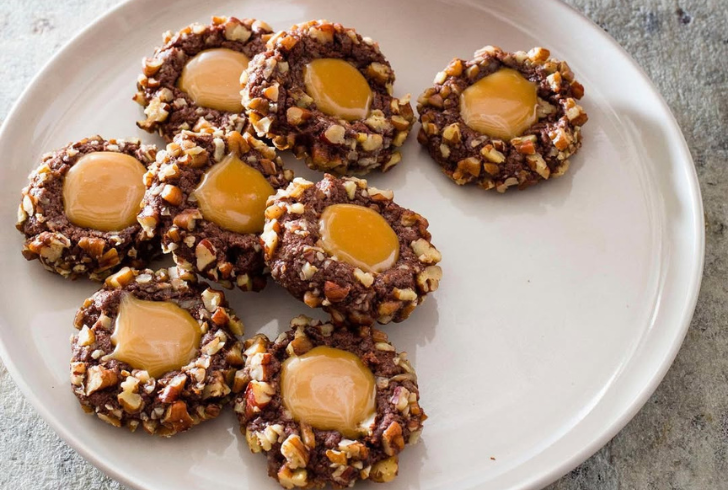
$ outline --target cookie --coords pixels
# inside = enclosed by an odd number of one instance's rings
[[[159,244],[154,228],[144,234],[136,218],[144,191],[143,176],[147,168],[155,159],[156,149],[153,145],[142,145],[139,140],[107,139],[95,136],[71,144],[43,156],[41,165],[30,174],[28,186],[23,189],[16,228],[26,236],[22,252],[27,260],[39,260],[46,269],[72,279],[85,276],[95,280],[102,280],[114,271],[125,265],[144,267],[150,259],[159,254]]]
[[[585,92],[566,62],[551,59],[549,50],[537,47],[528,52],[508,53],[496,47],[487,46],[476,52],[474,60],[455,59],[435,77],[434,86],[426,90],[418,99],[418,109],[421,125],[418,140],[441,167],[444,173],[459,185],[475,184],[487,190],[495,188],[500,193],[511,187],[524,189],[545,180],[563,175],[569,169],[569,158],[577,152],[582,142],[582,127],[589,118],[577,101]]]
[[[239,79],[249,60],[264,49],[266,40],[273,34],[271,28],[264,22],[253,19],[238,19],[234,17],[213,17],[210,25],[194,23],[175,33],[168,32],[163,35],[163,46],[156,49],[152,57],[143,59],[143,71],[137,82],[137,92],[133,99],[144,107],[145,119],[136,123],[141,129],[161,135],[168,142],[181,130],[210,131],[216,129],[243,131],[247,124],[240,102],[239,89]]]
[[[236,286],[243,290],[261,290],[266,282],[264,272],[265,266],[259,236],[263,230],[266,199],[278,189],[285,187],[292,177],[292,171],[282,169],[282,163],[275,150],[248,133],[218,131],[212,134],[194,133],[183,131],[159,154],[148,175],[147,188],[139,221],[151,234],[159,225],[164,253],[172,253],[176,264],[184,269],[193,271],[228,288]]]
[[[266,219],[265,230],[261,237],[264,244],[265,258],[273,278],[294,296],[312,308],[322,307],[337,324],[347,321],[357,325],[404,321],[427,294],[436,290],[443,272],[437,264],[441,259],[441,254],[431,243],[427,219],[393,202],[393,192],[368,186],[366,181],[355,177],[337,178],[326,173],[324,179],[315,184],[298,178],[271,199],[265,213]]]
[[[227,306],[224,294],[196,281],[195,274],[174,267],[157,271],[125,268],[108,278],[104,287],[85,302],[76,315],[74,325],[79,331],[72,339],[71,385],[84,410],[117,427],[127,427],[134,432],[139,426],[152,435],[171,436],[217,416],[234,393],[243,389],[241,344],[234,336],[243,334],[243,324]]]
[[[393,96],[394,72],[374,41],[338,24],[320,20],[297,25],[288,30],[276,34],[267,44],[267,50],[255,57],[241,79],[244,105],[252,126],[260,137],[269,138],[278,149],[290,149],[312,169],[340,174],[364,174],[376,169],[385,172],[401,161],[398,149],[405,141],[415,119],[408,96],[398,99]]]
[[[254,453],[266,453],[268,463],[268,473],[286,488],[320,488],[329,483],[335,488],[349,487],[359,480],[390,482],[398,473],[398,457],[408,444],[414,444],[419,439],[426,416],[419,404],[419,391],[416,374],[405,353],[398,353],[383,332],[370,327],[337,328],[300,316],[291,321],[292,329],[282,334],[272,343],[261,334],[245,342],[245,365],[243,378],[250,381],[244,392],[237,396],[234,407],[247,443]]]

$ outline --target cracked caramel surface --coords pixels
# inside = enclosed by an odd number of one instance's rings
[[[493,189],[503,192],[512,187],[524,189],[545,180],[563,175],[569,168],[569,158],[577,152],[582,142],[581,128],[589,118],[577,101],[584,95],[584,87],[576,81],[573,73],[566,62],[552,59],[548,50],[537,47],[528,52],[509,53],[490,45],[476,52],[473,60],[454,59],[444,70],[436,75],[433,87],[427,89],[418,99],[421,127],[417,138],[445,173],[458,185],[475,184],[486,190]],[[504,77],[508,72],[519,75],[508,90],[488,88],[488,77]],[[463,110],[464,98],[468,99],[478,91],[471,111]],[[536,86],[535,119],[531,113],[533,100],[527,84]],[[495,102],[477,102],[477,98],[484,95],[496,96]],[[528,99],[519,107],[518,98]],[[503,125],[503,118],[512,123]],[[476,114],[482,110],[489,114]]]
[[[263,188],[265,194],[286,186],[292,177],[292,171],[284,169],[274,149],[247,133],[217,131],[211,134],[182,131],[159,155],[147,174],[147,189],[139,219],[146,232],[159,227],[164,253],[171,253],[177,265],[187,270],[193,271],[228,288],[238,287],[243,290],[262,290],[266,284],[264,261],[259,237],[262,226],[265,201],[256,190]],[[199,193],[213,169],[225,169],[216,165],[236,160],[242,168],[233,169],[232,178],[239,182],[238,187],[225,182],[216,190],[233,192],[220,202],[234,205],[224,212],[215,206],[221,196],[207,198]],[[252,194],[257,195],[253,204],[246,199]],[[249,213],[248,220],[239,215],[242,211]],[[232,177],[224,173],[223,181]]]
[[[236,397],[234,407],[247,443],[254,453],[265,452],[268,462],[268,474],[286,488],[319,488],[327,484],[340,488],[350,486],[358,480],[391,481],[397,476],[399,454],[419,439],[426,416],[420,405],[416,374],[405,353],[398,353],[385,333],[370,327],[341,326],[315,321],[301,315],[291,321],[291,328],[272,342],[261,334],[246,341],[244,347],[245,360],[244,377],[250,381],[245,390]],[[342,351],[359,360],[371,373],[375,379],[374,415],[363,423],[361,433],[348,438],[336,430],[324,430],[294,419],[286,408],[281,389],[281,375],[284,364],[309,356],[322,348]]]
[[[25,237],[22,253],[27,260],[38,260],[48,270],[69,278],[89,277],[94,280],[101,280],[125,265],[144,267],[149,261],[160,253],[156,229],[152,228],[145,234],[135,217],[138,211],[138,203],[122,203],[121,207],[131,209],[133,220],[115,230],[92,229],[74,224],[66,213],[64,202],[64,189],[67,177],[78,163],[90,155],[112,154],[114,159],[122,156],[137,161],[141,171],[153,163],[157,152],[155,145],[142,145],[139,140],[105,139],[95,135],[43,155],[41,164],[29,175],[29,184],[23,189],[16,227]],[[82,189],[88,204],[106,201],[106,196],[97,195],[101,190],[96,182],[91,182],[92,189]],[[104,178],[114,179],[115,171],[104,172]],[[82,178],[77,184],[81,189],[85,184]],[[116,216],[109,216],[113,222]]]
[[[157,271],[132,269],[127,267],[108,278],[103,288],[85,301],[75,316],[74,325],[79,331],[72,339],[71,386],[83,409],[115,427],[126,427],[133,431],[140,428],[149,433],[168,437],[215,417],[234,394],[244,388],[241,371],[244,362],[240,343],[235,337],[243,334],[243,325],[229,308],[222,292],[211,289],[204,283],[198,283],[194,274],[174,267]],[[191,359],[172,369],[145,370],[121,360],[115,354],[120,315],[124,315],[125,299],[131,297],[134,301],[163,305],[172,304],[198,325],[199,332]],[[136,324],[137,335],[146,328],[153,329],[152,325]],[[154,335],[169,336],[165,332],[149,333]],[[151,363],[148,367],[160,368],[159,364]]]
[[[353,177],[337,178],[327,173],[317,184],[298,178],[268,201],[265,229],[261,237],[271,276],[294,296],[312,308],[320,307],[330,314],[335,323],[349,322],[358,325],[404,321],[424,299],[427,294],[436,290],[443,272],[438,265],[442,254],[432,245],[427,220],[415,212],[405,209],[393,202],[393,192],[368,186],[366,181]],[[330,253],[323,244],[320,222],[327,209],[337,205],[356,205],[377,213],[390,228],[399,251],[396,260],[386,268],[375,271],[364,270]]]
[[[294,25],[291,29],[278,33],[269,40],[266,50],[255,57],[241,79],[244,106],[252,127],[259,137],[269,138],[278,149],[290,149],[312,169],[343,175],[364,174],[377,169],[385,172],[401,161],[398,149],[404,143],[414,121],[414,116],[408,95],[400,99],[393,97],[394,72],[374,41],[338,24],[321,20]],[[342,77],[351,79],[346,84],[336,83]]]
[[[139,127],[151,133],[157,133],[169,143],[179,131],[188,130],[211,132],[218,128],[228,131],[243,131],[247,125],[247,120],[240,105],[239,97],[235,100],[230,98],[231,91],[234,95],[240,90],[237,86],[205,94],[202,90],[205,80],[212,82],[219,81],[219,77],[207,78],[201,73],[194,79],[187,76],[182,87],[179,82],[189,62],[199,65],[200,55],[209,62],[206,67],[215,69],[215,57],[209,54],[226,50],[231,50],[249,59],[265,49],[265,44],[272,34],[271,28],[264,22],[253,19],[238,19],[234,17],[213,17],[210,25],[195,24],[185,27],[176,33],[168,32],[163,35],[163,45],[157,48],[152,57],[143,59],[142,74],[138,80],[134,100],[144,107],[144,119],[136,123]],[[229,62],[223,70],[230,80]],[[235,69],[239,69],[244,63],[237,59]],[[232,80],[237,84],[234,75]]]

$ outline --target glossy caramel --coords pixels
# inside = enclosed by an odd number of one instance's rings
[[[258,233],[263,231],[264,223],[264,214],[267,198],[275,192],[273,188],[259,171],[246,164],[234,154],[229,154],[220,162],[211,167],[206,173],[202,181],[193,194],[205,219],[213,222],[227,230],[239,233]]]
[[[285,406],[297,421],[306,423],[319,430],[336,430],[346,437],[355,438],[362,434],[361,424],[371,418],[375,410],[376,385],[374,377],[370,370],[356,355],[344,350],[319,345],[302,355],[289,358],[282,364],[281,385],[281,395]]]
[[[113,335],[111,339],[115,349],[110,357],[129,364],[134,368],[148,371],[149,375],[156,378],[168,372],[177,370],[190,362],[197,354],[201,337],[200,325],[188,312],[173,302],[140,300],[128,293],[122,297]]]
[[[524,131],[537,122],[537,114],[538,98],[536,85],[523,77],[518,71],[508,68],[503,68],[483,78],[463,91],[460,101],[460,109],[462,118],[468,126],[477,131],[491,137],[506,140],[522,135]]]
[[[389,223],[378,213],[372,209],[357,205],[349,204],[338,204],[325,207],[319,222],[322,246],[327,253],[336,258],[368,272],[381,272],[390,268],[396,263],[399,257],[399,239]]]
[[[145,190],[143,176],[146,170],[139,160],[129,155],[115,152],[92,152],[81,157],[67,172],[63,184],[63,198],[65,215],[75,226],[103,231],[118,231],[137,223],[136,219]]]
[[[234,113],[239,113],[243,111],[240,92],[240,79],[241,75],[248,65],[250,59],[242,53],[226,48],[205,49],[187,62],[182,71],[177,83],[179,89],[187,93],[198,106]]]
[[[306,92],[313,98],[318,109],[325,114],[349,121],[367,118],[372,98],[371,89],[367,81],[360,71],[351,64],[341,59],[327,58],[320,58],[312,61],[304,67],[304,80]]]

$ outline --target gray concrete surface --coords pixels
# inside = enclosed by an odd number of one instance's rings
[[[728,181],[725,177],[728,170],[728,0],[698,0],[679,3],[674,0],[565,0],[610,33],[642,65],[667,100],[683,130],[695,160],[705,204],[707,245],[703,286],[693,323],[678,357],[658,390],[632,422],[597,454],[553,485],[548,490],[685,489],[728,489],[728,332],[727,276],[728,268]],[[0,489],[124,489],[122,485],[107,478],[61,441],[26,402],[0,362]],[[47,59],[65,43],[70,36],[120,0],[3,0],[0,4],[0,64],[4,75],[0,84],[0,119],[4,118],[26,85]]]

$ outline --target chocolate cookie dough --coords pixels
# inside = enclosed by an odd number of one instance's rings
[[[245,365],[243,378],[249,382],[245,391],[235,399],[235,409],[248,445],[254,453],[265,452],[268,460],[268,473],[286,488],[321,488],[329,482],[335,488],[346,488],[361,479],[387,483],[396,477],[398,470],[398,456],[407,444],[415,444],[419,438],[426,416],[419,404],[419,391],[415,372],[404,353],[398,353],[383,332],[370,327],[337,328],[300,316],[291,321],[292,329],[282,334],[272,343],[261,334],[245,342]],[[312,382],[297,385],[291,384],[302,379]]]
[[[431,243],[427,220],[415,212],[405,209],[393,202],[393,192],[368,186],[366,180],[350,177],[340,179],[327,174],[316,184],[298,178],[269,201],[264,232],[261,237],[264,244],[265,258],[273,278],[294,296],[313,308],[321,307],[330,314],[336,323],[350,322],[359,325],[405,320],[427,294],[437,289],[443,272],[437,264],[441,259],[441,254]]]
[[[292,149],[297,158],[304,159],[310,168],[340,174],[364,174],[375,169],[385,172],[401,161],[401,155],[396,149],[404,143],[415,119],[407,96],[399,99],[392,96],[395,75],[374,41],[338,24],[320,20],[297,25],[274,36],[268,43],[266,51],[256,56],[241,79],[244,105],[251,123],[258,136],[269,138],[278,149]]]
[[[39,260],[46,269],[72,279],[85,276],[95,280],[102,280],[123,265],[142,267],[159,252],[159,241],[155,238],[156,230],[150,229],[148,234],[144,234],[136,218],[144,189],[142,177],[147,168],[155,159],[156,149],[153,145],[142,145],[139,140],[105,139],[95,136],[71,144],[43,156],[41,165],[30,174],[28,186],[23,189],[16,228],[26,236],[22,253],[27,260]]]
[[[227,130],[243,131],[247,125],[239,99],[239,76],[249,60],[264,49],[266,41],[272,34],[271,28],[264,22],[253,19],[238,19],[234,17],[213,17],[211,25],[193,24],[173,34],[169,31],[163,35],[163,46],[156,49],[153,56],[143,61],[143,72],[137,83],[137,91],[134,100],[144,107],[145,119],[136,124],[148,132],[158,133],[169,142],[174,135],[183,130],[210,131],[216,128]],[[216,76],[208,80],[184,71],[191,61],[196,65],[196,73],[213,72]],[[210,93],[198,93],[207,83],[220,84]],[[189,87],[180,79],[184,76],[189,76]],[[236,97],[235,103],[230,107],[230,93]],[[195,84],[195,80],[201,80],[203,84]]]
[[[259,236],[263,229],[265,200],[278,189],[286,186],[292,177],[292,171],[282,169],[282,163],[275,150],[248,133],[218,131],[212,134],[192,133],[184,130],[159,154],[148,175],[147,188],[139,221],[150,234],[157,226],[161,226],[162,246],[166,253],[171,252],[177,265],[187,270],[194,271],[228,289],[236,285],[243,290],[261,290],[266,282],[264,271],[265,267]]]
[[[496,47],[488,46],[475,53],[475,58],[470,61],[455,59],[435,77],[434,86],[426,90],[418,99],[421,127],[418,140],[442,168],[444,173],[460,185],[473,183],[487,190],[494,188],[501,193],[514,186],[523,189],[549,178],[562,176],[569,168],[569,158],[580,148],[582,139],[581,126],[587,122],[587,115],[576,101],[584,95],[584,87],[574,79],[574,75],[566,62],[552,59],[548,50],[538,47],[528,52],[507,53]]]
[[[72,340],[71,385],[84,410],[117,427],[127,427],[134,432],[139,426],[152,435],[171,436],[217,416],[233,394],[243,389],[243,358],[240,344],[235,337],[243,334],[243,325],[228,307],[224,294],[197,282],[192,273],[174,267],[157,271],[125,268],[107,279],[105,287],[86,300],[76,315],[74,323],[79,332]],[[186,347],[178,352],[171,352],[169,345]]]

